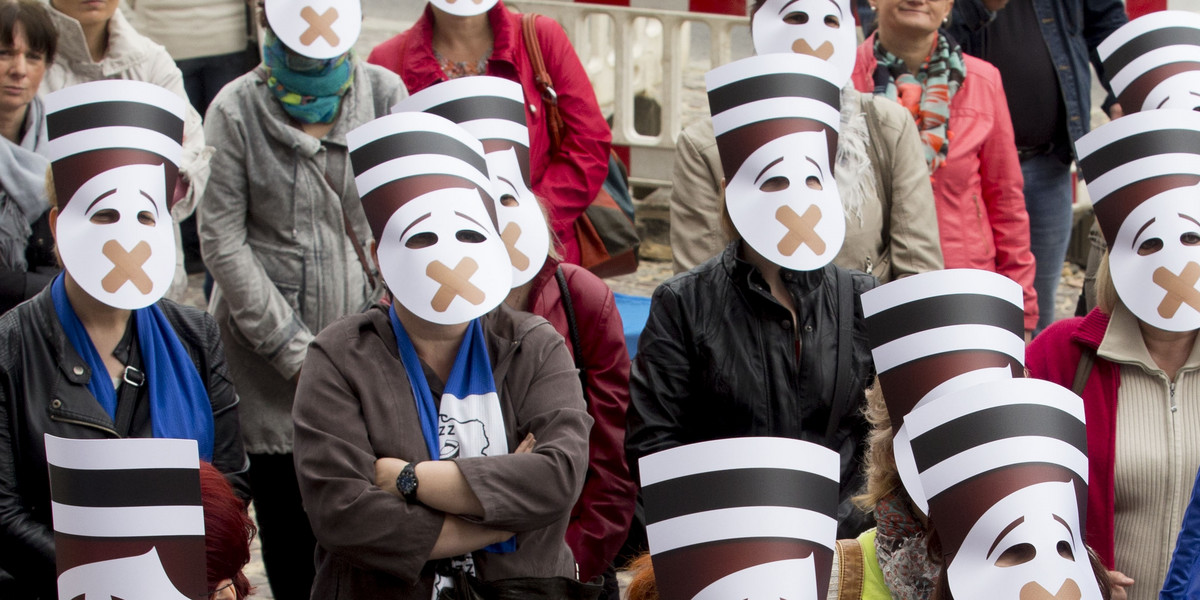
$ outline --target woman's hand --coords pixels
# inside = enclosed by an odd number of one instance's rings
[[[536,440],[531,431],[526,436],[512,453],[512,454],[531,453],[536,442]]]
[[[1121,572],[1113,570],[1108,572],[1109,578],[1112,585],[1112,593],[1111,600],[1127,600],[1127,587],[1136,583],[1131,578]]]

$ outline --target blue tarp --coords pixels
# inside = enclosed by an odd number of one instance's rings
[[[639,337],[647,322],[651,298],[645,297],[614,293],[618,310],[622,320],[627,348],[631,358],[636,354]]]

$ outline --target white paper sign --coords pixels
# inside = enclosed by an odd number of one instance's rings
[[[291,50],[301,55],[316,59],[331,59],[349,51],[357,40],[361,30],[363,17],[359,0],[265,0],[265,11],[269,25],[279,39]]]
[[[1122,302],[1140,319],[1153,326],[1170,331],[1188,331],[1200,328],[1200,195],[1200,185],[1167,191],[1140,204],[1124,220],[1116,238],[1110,245],[1110,267],[1113,283]]]
[[[512,280],[513,287],[519,287],[534,278],[544,264],[550,250],[550,234],[542,209],[535,195],[525,184],[515,150],[510,148],[505,150],[488,153],[486,156],[496,198],[496,211],[502,240],[508,252],[513,271]]]
[[[378,254],[381,273],[399,303],[422,319],[439,324],[462,324],[485,314],[503,302],[511,288],[512,270],[506,249],[485,208],[480,192],[473,188],[446,188],[427,193],[406,203],[392,214],[379,241]]]
[[[128,310],[144,308],[161,299],[172,282],[176,264],[176,250],[173,221],[167,206],[163,165],[135,165],[119,167],[99,174],[81,186],[63,208],[57,219],[56,243],[64,265],[73,278],[88,294],[107,305]]]
[[[450,14],[458,16],[472,16],[485,13],[497,4],[498,0],[429,0],[432,5]]]
[[[788,269],[810,271],[826,266],[838,253],[845,239],[845,220],[835,179],[830,169],[827,138],[825,132],[798,132],[774,139],[756,150],[741,166],[726,188],[726,205],[734,225],[743,238],[753,249],[772,262]]]
[[[810,55],[826,61],[836,70],[836,83],[843,85],[850,79],[856,60],[857,44],[856,29],[853,11],[848,0],[767,0],[752,17],[752,34],[755,51],[758,55],[778,53],[794,53]]]

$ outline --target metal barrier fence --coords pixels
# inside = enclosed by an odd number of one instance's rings
[[[685,74],[692,59],[692,27],[699,24],[709,31],[707,52],[710,66],[722,65],[733,59],[735,33],[748,37],[748,18],[741,16],[541,0],[512,0],[508,5],[523,12],[534,12],[551,17],[563,26],[589,72],[600,97],[607,98],[607,78],[611,76],[611,100],[613,145],[629,147],[630,180],[633,185],[669,187],[676,139],[685,123],[684,95],[696,89],[685,89]],[[662,111],[657,132],[638,131],[635,121],[635,97],[639,95],[655,99]],[[700,82],[698,92],[703,95],[704,89]],[[652,39],[661,34],[661,41]]]

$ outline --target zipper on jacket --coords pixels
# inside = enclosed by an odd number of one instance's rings
[[[84,421],[60,417],[56,415],[51,414],[50,417],[52,421],[54,421],[88,427],[109,433],[118,439],[122,437],[113,429]]]

